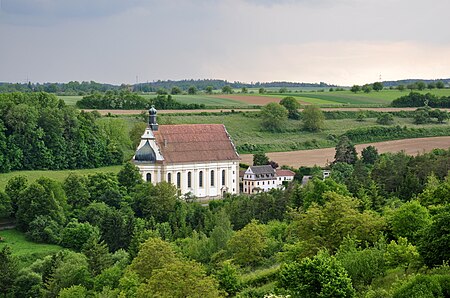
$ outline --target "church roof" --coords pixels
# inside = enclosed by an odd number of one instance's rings
[[[148,139],[145,144],[138,150],[137,151],[135,155],[135,160],[138,161],[155,162],[156,160],[156,155],[154,151],[150,145]]]
[[[222,161],[231,160],[238,160],[240,159],[230,138],[223,124],[184,124],[182,125],[161,125],[158,130],[153,132],[158,145],[166,163],[204,162]]]

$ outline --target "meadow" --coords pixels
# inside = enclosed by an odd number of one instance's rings
[[[14,229],[4,230],[0,231],[0,237],[4,239],[4,241],[0,243],[0,250],[7,245],[11,247],[12,253],[19,261],[19,268],[25,267],[31,265],[35,260],[60,251],[63,248],[57,245],[31,242],[27,240],[25,234]]]
[[[204,104],[206,108],[215,109],[227,108],[232,109],[252,108],[266,104],[272,101],[278,101],[283,98],[289,96],[293,96],[302,104],[314,104],[323,107],[383,107],[387,106],[395,99],[408,94],[409,90],[402,91],[394,90],[383,90],[379,92],[373,91],[369,93],[358,92],[354,93],[348,90],[330,92],[326,90],[321,91],[312,89],[306,89],[293,89],[286,93],[279,93],[273,89],[264,94],[258,94],[256,90],[251,90],[249,94],[243,94],[238,91],[231,95],[216,93],[212,95],[201,93],[194,95],[177,95],[173,96],[176,100],[186,104]],[[440,96],[450,96],[450,89],[434,89],[432,90],[414,91],[421,93],[431,93]],[[76,101],[80,100],[82,96],[58,96],[62,99],[69,105],[75,105]],[[143,96],[147,98],[155,97],[155,94],[144,94]],[[254,99],[261,98],[261,103]]]
[[[352,129],[377,126],[382,126],[376,123],[376,118],[366,118],[365,121],[357,121],[354,119],[334,119],[325,121],[325,130],[318,132],[310,132],[301,130],[301,121],[295,120],[289,120],[284,132],[274,133],[262,130],[261,128],[260,119],[255,112],[242,112],[240,113],[209,113],[189,115],[185,114],[175,115],[165,114],[159,116],[158,122],[161,124],[186,124],[207,123],[224,124],[238,150],[239,153],[250,153],[254,151],[277,152],[334,147],[339,136]],[[426,136],[433,136],[445,134],[449,128],[448,124],[434,124],[418,125],[414,124],[412,118],[405,118],[395,117],[393,126],[397,126],[419,129],[423,129],[421,137]],[[377,141],[393,139],[391,136],[385,136],[385,138],[369,139],[364,141]]]
[[[5,173],[0,174],[0,190],[4,189],[8,181],[13,177],[20,175],[26,177],[29,182],[33,182],[39,178],[44,176],[61,182],[66,179],[66,178],[71,172],[76,173],[82,175],[86,175],[96,173],[108,173],[106,172],[118,173],[122,166],[108,166],[110,167],[105,167],[90,169],[64,170],[57,170],[53,171],[47,170],[21,171],[16,171]]]

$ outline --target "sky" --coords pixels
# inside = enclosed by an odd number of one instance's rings
[[[93,81],[114,84],[144,82],[158,80],[201,79],[225,79],[231,81],[251,82],[288,81],[348,85],[369,83],[381,80],[392,80],[414,78],[433,79],[450,78],[450,0],[197,0],[0,0],[0,82],[46,82]]]

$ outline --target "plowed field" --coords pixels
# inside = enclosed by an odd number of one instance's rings
[[[449,149],[450,145],[450,136],[444,137],[421,138],[397,140],[364,144],[356,145],[357,152],[360,153],[362,149],[370,145],[375,146],[378,150],[379,153],[390,152],[398,152],[402,150],[411,155],[416,155],[421,153],[428,152],[435,148]],[[324,166],[334,160],[335,148],[324,148],[326,149],[305,150],[286,152],[276,152],[267,154],[270,159],[275,161],[280,165],[288,165],[298,169],[301,166],[312,166],[316,165],[320,166]],[[243,163],[251,165],[253,156],[252,154],[241,154],[242,162]]]

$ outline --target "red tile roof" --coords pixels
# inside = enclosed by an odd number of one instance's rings
[[[190,124],[186,125],[182,125],[160,125],[158,131],[153,131],[158,145],[164,158],[165,163],[204,162],[235,160],[240,160],[233,144],[223,124]]]
[[[277,176],[295,176],[295,172],[291,171],[292,170],[287,170],[277,169],[276,172]]]

